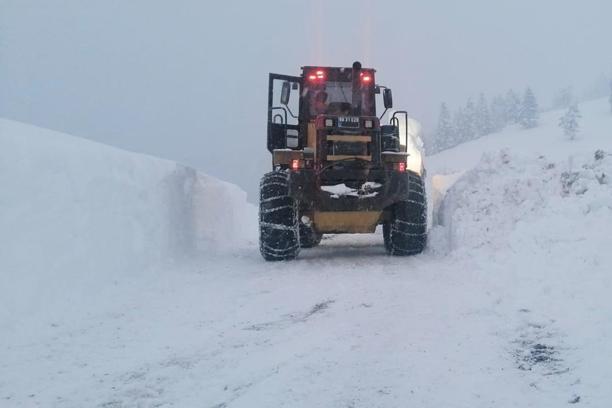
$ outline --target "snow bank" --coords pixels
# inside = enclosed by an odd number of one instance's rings
[[[252,238],[256,230],[254,208],[246,202],[246,194],[236,186],[218,180],[176,163],[129,152],[55,132],[4,119],[0,119],[0,313],[0,323],[12,316],[23,316],[22,308],[34,313],[63,298],[63,304],[84,302],[98,286],[106,284],[125,275],[140,273],[153,266],[181,260],[187,256],[230,248]]]
[[[483,247],[498,247],[508,245],[509,239],[532,240],[535,233],[567,240],[584,241],[587,236],[592,240],[597,231],[612,231],[612,155],[600,150],[588,155],[573,156],[570,160],[559,162],[552,161],[544,156],[532,157],[512,154],[505,149],[495,154],[485,154],[477,166],[461,177],[447,193],[439,211],[441,215],[438,219],[453,231],[451,239],[453,248],[465,251]],[[594,240],[605,245],[609,244],[602,235],[600,240]],[[511,235],[518,230],[521,234]]]

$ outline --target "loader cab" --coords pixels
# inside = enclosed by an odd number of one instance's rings
[[[302,149],[306,147],[314,147],[312,135],[309,141],[309,127],[312,134],[312,128],[318,117],[324,125],[327,118],[336,126],[351,124],[344,119],[358,120],[362,117],[376,117],[376,94],[380,92],[375,83],[375,69],[364,68],[357,62],[351,67],[325,67],[303,66],[301,76],[292,76],[276,74],[269,74],[268,101],[268,149],[271,153],[276,149]]]
[[[303,67],[301,77],[303,81],[302,116],[307,120],[314,120],[317,115],[323,114],[333,116],[376,116],[374,69],[360,69],[356,71],[351,68],[335,68]],[[324,97],[326,102],[324,107],[320,102]]]

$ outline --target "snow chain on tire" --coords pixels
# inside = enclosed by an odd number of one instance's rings
[[[299,232],[298,209],[297,201],[289,196],[288,174],[282,171],[274,171],[264,175],[260,183],[260,199],[259,220],[260,242],[260,251],[265,260],[269,261],[288,260],[296,258],[300,249]]]
[[[412,173],[408,173],[410,193],[407,200],[399,202],[393,205],[391,220],[383,225],[383,232],[385,248],[389,254],[400,256],[412,255],[420,253],[425,249],[427,238],[427,221],[426,198],[424,184],[422,179],[419,175]]]

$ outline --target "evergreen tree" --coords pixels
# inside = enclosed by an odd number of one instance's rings
[[[453,125],[450,112],[446,104],[442,102],[440,109],[438,123],[434,145],[435,151],[440,151],[452,144],[452,139],[454,136],[454,132]]]
[[[507,116],[506,117],[507,111],[506,100],[500,96],[496,96],[491,103],[490,110],[491,126],[492,132],[496,132],[501,130],[507,125],[508,121]]]
[[[525,92],[521,106],[519,117],[519,122],[523,128],[528,129],[536,127],[538,124],[538,105],[535,96],[530,88],[528,87]]]
[[[477,129],[478,115],[477,111],[476,106],[471,98],[467,102],[464,111],[464,131],[465,129],[464,139],[460,142],[463,142],[475,139],[478,133]]]
[[[563,130],[565,135],[571,140],[575,139],[577,133],[579,129],[579,124],[578,122],[581,117],[581,115],[577,105],[575,104],[570,106],[566,112],[559,120],[559,125]]]
[[[505,99],[506,111],[506,124],[514,124],[519,123],[520,112],[521,102],[519,97],[513,90],[509,90],[506,95]]]
[[[455,112],[453,116],[453,124],[454,132],[453,136],[449,141],[449,145],[446,147],[452,147],[464,142],[468,140],[468,133],[466,116],[464,111],[462,108],[458,108]]]
[[[476,128],[478,136],[482,136],[487,135],[491,133],[493,129],[488,103],[483,93],[481,93],[479,97],[478,103],[476,109],[477,114],[476,117]]]

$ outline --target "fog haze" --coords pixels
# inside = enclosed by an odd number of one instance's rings
[[[265,147],[267,72],[298,74],[301,65],[350,66],[355,59],[378,70],[377,82],[393,87],[395,107],[402,107],[424,123],[427,132],[433,131],[439,105],[443,100],[454,106],[481,92],[491,95],[531,85],[544,108],[557,90],[570,84],[579,94],[599,78],[609,78],[612,72],[611,27],[612,4],[608,1],[561,2],[552,0],[499,2],[481,1],[308,1],[213,2],[205,1],[59,1],[0,0],[0,116],[58,130],[128,149],[183,162],[242,186],[255,201],[259,177],[270,167],[270,157]]]

